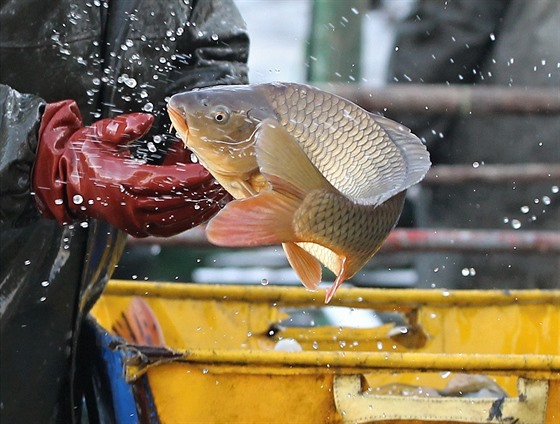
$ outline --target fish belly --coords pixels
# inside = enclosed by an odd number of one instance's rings
[[[295,232],[298,238],[310,243],[302,243],[302,247],[314,254],[320,253],[321,249],[317,250],[311,243],[323,246],[338,255],[346,258],[346,267],[348,278],[364,266],[377,251],[396,223],[400,215],[404,201],[405,192],[401,192],[377,207],[369,205],[363,205],[355,203],[340,193],[323,190],[315,190],[307,195],[295,214],[293,220]],[[337,266],[334,256],[322,254],[317,259],[334,272],[338,271],[332,268]]]

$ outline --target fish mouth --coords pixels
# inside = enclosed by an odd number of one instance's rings
[[[187,146],[187,139],[189,131],[188,125],[185,118],[183,113],[178,109],[168,105],[168,113],[172,123],[172,127],[178,132],[185,146]]]

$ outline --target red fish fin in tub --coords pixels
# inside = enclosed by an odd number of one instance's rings
[[[283,243],[283,247],[288,261],[303,284],[308,290],[313,291],[317,290],[317,288],[321,281],[322,271],[320,262],[313,256],[295,243],[292,242],[288,243]]]
[[[265,191],[255,196],[230,202],[207,224],[206,233],[209,241],[215,245],[230,247],[255,246],[279,244],[286,241],[297,241],[292,226],[292,218],[301,201],[293,197],[287,196],[271,191]]]
[[[125,339],[127,342],[139,345],[152,346],[164,346],[165,343],[162,329],[156,316],[146,301],[137,296],[134,296],[127,308],[115,322],[112,328],[115,334]]]

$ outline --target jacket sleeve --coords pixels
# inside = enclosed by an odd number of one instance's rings
[[[248,72],[247,63],[249,47],[249,40],[245,23],[232,0],[212,0],[208,1],[195,1],[189,25],[185,29],[185,36],[180,38],[176,66],[173,70],[168,95],[198,87],[203,87],[224,84],[246,84],[248,80]]]
[[[0,84],[0,224],[2,228],[12,228],[22,226],[39,219],[40,215],[31,192],[31,179],[38,143],[38,131],[45,102],[41,98],[27,94],[22,94],[5,85]]]

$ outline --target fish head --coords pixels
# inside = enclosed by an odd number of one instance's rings
[[[252,90],[251,86],[218,86],[213,88],[195,90],[174,95],[169,99],[168,110],[172,123],[187,147],[195,153],[202,164],[218,179],[230,176],[242,177],[251,173],[258,169],[254,146],[257,127],[261,121],[275,114],[264,96]]]

